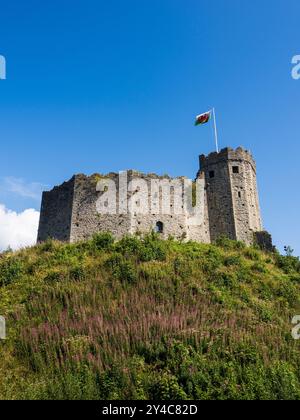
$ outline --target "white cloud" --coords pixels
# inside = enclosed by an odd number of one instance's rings
[[[28,209],[20,213],[15,212],[6,208],[3,204],[0,204],[0,251],[6,249],[10,246],[14,250],[24,247],[33,245],[36,243],[39,218],[39,212],[33,209]]]
[[[41,196],[42,190],[46,188],[47,186],[37,182],[27,183],[21,178],[9,177],[5,177],[2,187],[3,190],[14,193],[22,197],[26,198],[30,198],[35,200],[39,200]]]

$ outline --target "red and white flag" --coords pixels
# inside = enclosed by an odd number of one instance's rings
[[[197,116],[195,122],[195,126],[202,125],[202,124],[206,124],[211,118],[212,111],[208,111],[208,112],[201,114]]]

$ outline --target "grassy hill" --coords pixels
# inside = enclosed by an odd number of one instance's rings
[[[241,243],[222,239],[215,245],[161,241],[152,235],[142,240],[130,237],[115,243],[109,234],[101,234],[86,242],[70,245],[50,241],[35,247],[14,253],[7,252],[0,256],[0,315],[6,316],[8,339],[0,342],[0,398],[5,399],[229,399],[300,399],[300,342],[292,339],[292,316],[300,315],[300,264],[297,258],[264,253],[254,248],[247,248]]]

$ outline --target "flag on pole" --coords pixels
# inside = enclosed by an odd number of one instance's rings
[[[206,124],[211,118],[211,111],[208,111],[208,112],[201,114],[197,116],[195,122],[195,126],[202,125],[202,124]]]
[[[201,114],[197,116],[195,122],[195,126],[202,125],[208,123],[210,120],[212,116],[213,118],[214,130],[214,134],[216,147],[216,151],[219,152],[218,140],[218,136],[216,120],[216,115],[215,108],[214,108],[209,111],[205,113]]]

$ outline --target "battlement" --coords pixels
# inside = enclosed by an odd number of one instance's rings
[[[213,152],[208,155],[200,155],[199,159],[200,165],[200,170],[204,170],[211,165],[216,164],[222,161],[237,161],[243,162],[241,161],[249,162],[252,166],[256,173],[256,164],[254,159],[251,153],[247,150],[239,146],[237,149],[227,148],[229,147],[223,149],[219,152]]]

